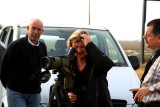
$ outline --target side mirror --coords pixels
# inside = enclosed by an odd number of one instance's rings
[[[140,66],[140,62],[137,56],[135,55],[129,55],[128,58],[134,70],[137,70]]]

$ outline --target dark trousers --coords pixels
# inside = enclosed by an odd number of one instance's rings
[[[151,102],[146,104],[142,103],[138,103],[138,107],[160,107],[160,102]]]

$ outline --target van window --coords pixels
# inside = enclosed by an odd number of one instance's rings
[[[126,65],[126,63],[120,51],[120,50],[114,40],[111,35],[108,31],[96,30],[88,30],[88,31],[91,36],[92,40],[97,46],[98,47],[100,48],[102,52],[106,54],[107,56],[111,58],[114,63],[120,65],[118,64],[122,65]]]
[[[77,28],[60,28],[62,27],[56,28],[48,27],[44,27],[44,31],[41,36],[40,39],[40,41],[44,42],[46,44],[47,48],[47,52],[48,56],[60,56],[66,54],[67,54],[68,50],[67,45],[66,43],[69,37],[76,29]],[[125,66],[127,65],[121,53],[121,52],[116,43],[109,32],[105,30],[89,29],[83,29],[86,30],[90,35],[92,40],[97,47],[105,54],[109,57],[110,57],[113,62],[115,63],[115,65],[121,66]],[[26,28],[21,28],[20,35],[20,37],[24,37],[27,33],[27,32]]]
[[[13,29],[12,27],[9,38],[8,45],[13,41],[13,31],[14,33]]]
[[[5,44],[9,30],[9,28],[7,28],[3,29],[3,31],[1,33],[1,41]]]

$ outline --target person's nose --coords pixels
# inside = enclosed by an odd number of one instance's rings
[[[78,47],[77,50],[79,52],[81,52],[82,48],[81,50],[81,47]]]
[[[146,39],[147,37],[146,33],[145,35],[144,33],[143,38]]]
[[[34,33],[38,33],[39,32],[37,27],[34,31]]]

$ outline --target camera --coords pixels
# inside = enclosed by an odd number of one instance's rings
[[[75,73],[73,69],[74,58],[74,54],[76,50],[75,48],[70,48],[69,52],[63,56],[44,56],[41,60],[40,62],[43,69],[45,69],[45,71],[40,74],[39,77],[40,82],[43,83],[47,82],[50,79],[51,75],[49,71],[50,70],[52,70],[54,74],[58,73],[57,76],[58,78],[55,79],[55,84],[52,85],[50,89],[49,99],[49,103],[50,107],[73,107],[73,106],[68,96],[67,91],[68,90],[72,90],[74,86],[75,78]],[[55,98],[57,99],[54,99]]]
[[[72,69],[74,67],[72,67],[73,65],[74,57],[73,57],[76,50],[76,49],[72,47],[69,51],[68,54],[66,54],[62,56],[46,56],[42,57],[41,61],[40,62],[43,69],[44,69],[46,70],[39,75],[39,79],[41,83],[45,83],[46,82],[50,79],[51,75],[49,71],[50,70],[52,70],[53,75],[54,74],[58,73],[58,79],[59,79],[64,82],[64,87],[69,89],[73,88],[74,80],[75,73],[74,73]]]

